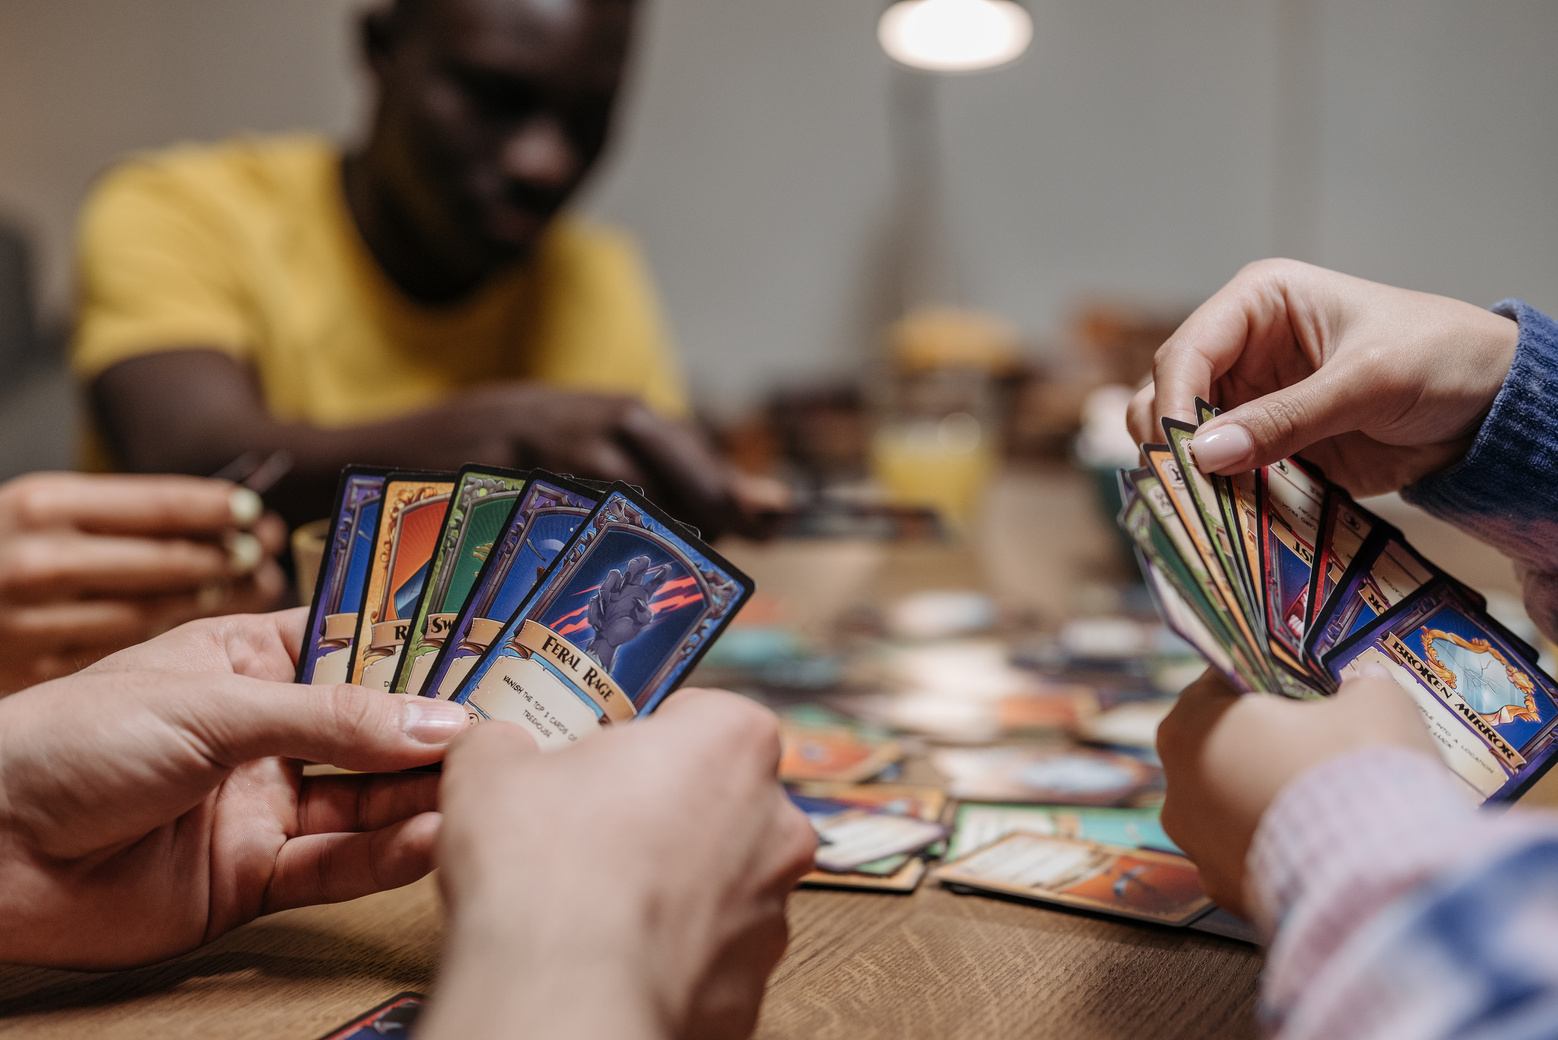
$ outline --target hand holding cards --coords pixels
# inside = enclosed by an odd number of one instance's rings
[[[1196,426],[1165,419],[1166,444],[1142,446],[1149,466],[1120,473],[1123,505],[1119,521],[1135,542],[1140,563],[1167,623],[1242,690],[1275,692],[1298,698],[1328,697],[1344,679],[1371,665],[1382,669],[1414,698],[1449,768],[1483,801],[1512,801],[1552,765],[1558,721],[1558,686],[1536,666],[1537,653],[1487,614],[1484,598],[1425,559],[1395,530],[1308,464],[1292,458],[1237,476],[1204,476],[1188,449]],[[1216,413],[1204,401],[1196,401],[1202,423]]]
[[[565,746],[596,730],[652,711],[682,680],[752,594],[752,582],[701,541],[693,531],[665,515],[627,485],[585,485],[557,476],[469,466],[454,474],[392,472],[353,467],[344,472],[297,674],[299,683],[353,681],[383,689],[451,699],[466,706],[472,723],[497,717],[525,726],[543,748]]]

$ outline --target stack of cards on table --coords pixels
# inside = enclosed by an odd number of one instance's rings
[[[1140,563],[1167,623],[1240,688],[1306,698],[1326,696],[1366,665],[1378,665],[1414,697],[1447,764],[1481,801],[1510,801],[1532,784],[1552,763],[1558,712],[1558,686],[1536,666],[1537,652],[1486,614],[1484,598],[1424,558],[1401,535],[1305,461],[1290,458],[1234,477],[1205,475],[1196,467],[1190,445],[1197,425],[1164,419],[1165,443],[1143,445],[1144,467],[1119,473],[1123,505],[1119,521],[1135,543]],[[1201,423],[1216,412],[1199,398],[1195,403]]]
[[[581,482],[550,474],[468,466],[455,473],[404,472],[351,466],[343,473],[297,672],[300,683],[353,682],[385,690],[463,703],[472,722],[498,718],[525,725],[543,749],[565,746],[600,729],[652,711],[682,680],[752,594],[753,582],[702,542],[696,532],[665,515],[629,486]]]

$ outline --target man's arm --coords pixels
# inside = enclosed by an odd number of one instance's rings
[[[293,525],[327,514],[340,468],[350,463],[451,470],[469,462],[545,469],[638,485],[671,513],[709,531],[742,530],[752,526],[735,497],[736,473],[690,427],[660,418],[634,398],[562,391],[535,383],[509,382],[466,391],[441,405],[386,422],[330,429],[278,420],[268,412],[253,370],[221,350],[192,348],[148,354],[111,365],[91,383],[92,402],[111,449],[126,470],[210,474],[244,452],[287,450],[295,466],[267,497]]]

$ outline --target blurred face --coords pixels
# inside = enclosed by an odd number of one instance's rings
[[[413,14],[369,16],[369,57],[379,88],[379,106],[367,161],[420,246],[455,269],[490,270],[528,257],[545,226],[581,183],[602,152],[629,44],[633,8],[628,0],[421,0]]]

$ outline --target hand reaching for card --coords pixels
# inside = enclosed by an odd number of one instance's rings
[[[279,517],[263,514],[259,497],[228,482],[181,476],[92,476],[68,473],[38,473],[0,484],[0,692],[64,675],[89,662],[196,617],[271,607],[286,583],[274,559],[286,534]]]
[[[150,962],[189,950],[259,915],[297,906],[349,899],[411,882],[429,870],[438,826],[436,774],[300,778],[297,759],[331,762],[357,770],[399,770],[439,760],[448,741],[466,728],[458,706],[343,686],[299,686],[290,682],[306,614],[302,609],[267,615],[240,615],[192,623],[63,678],[0,701],[0,961],[104,969]]]
[[[1369,747],[1397,746],[1424,752],[1439,761],[1437,749],[1409,695],[1386,675],[1355,678],[1344,683],[1333,697],[1319,701],[1295,701],[1268,694],[1241,694],[1213,669],[1183,691],[1177,703],[1158,729],[1157,743],[1167,784],[1161,819],[1167,833],[1197,865],[1205,891],[1221,906],[1248,919],[1244,873],[1250,845],[1262,816],[1285,785],[1326,760]]]
[[[773,716],[743,698],[715,691],[687,690],[672,696],[658,713],[553,754],[541,754],[519,726],[495,722],[478,727],[456,745],[445,767],[440,874],[450,912],[450,941],[438,992],[418,1034],[431,1038],[508,1035],[517,1021],[535,1036],[747,1036],[753,1027],[766,978],[785,948],[785,896],[812,863],[815,834],[775,781],[780,739]]]
[[[1464,455],[1511,366],[1519,332],[1514,321],[1460,301],[1386,286],[1292,261],[1272,260],[1251,264],[1193,314],[1157,352],[1153,380],[1133,401],[1129,418],[1134,436],[1147,443],[1162,439],[1157,420],[1167,417],[1195,422],[1190,403],[1199,395],[1224,411],[1204,425],[1193,443],[1203,471],[1231,475],[1301,452],[1356,496],[1392,491],[1454,463]]]

